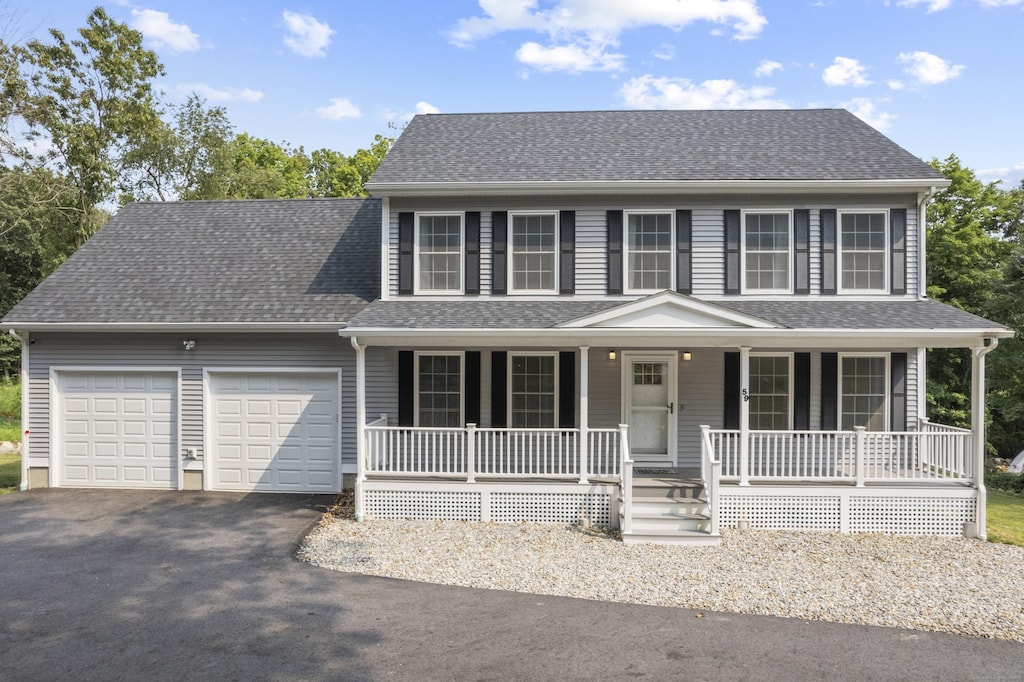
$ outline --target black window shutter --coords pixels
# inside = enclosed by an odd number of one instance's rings
[[[606,214],[607,228],[608,282],[607,294],[623,294],[623,210],[608,210]]]
[[[493,211],[492,219],[492,293],[502,295],[507,294],[507,222],[508,216],[507,211]]]
[[[477,211],[465,213],[465,294],[475,295],[480,293],[480,234],[481,214]]]
[[[414,294],[414,212],[399,212],[399,250],[398,275],[399,295]]]
[[[415,421],[414,412],[415,380],[414,351],[399,351],[398,358],[398,387],[399,391],[398,402],[398,417],[400,426],[413,426]]]
[[[677,273],[676,291],[686,295],[692,294],[692,210],[676,210]]]
[[[574,351],[563,351],[559,353],[558,364],[559,384],[558,407],[559,415],[558,428],[575,428],[576,364],[575,359],[576,355]]]
[[[890,360],[891,404],[891,418],[890,431],[906,431],[908,418],[907,391],[907,381],[908,359],[907,353],[891,353]]]
[[[575,211],[569,210],[562,210],[559,215],[560,237],[560,282],[559,293],[564,294],[575,294]]]
[[[793,430],[810,430],[810,401],[811,387],[810,364],[810,353],[800,352],[794,354],[794,399]]]
[[[805,295],[810,293],[810,213],[808,209],[796,209],[794,213],[794,294]]]
[[[492,411],[491,418],[491,426],[497,428],[503,428],[507,426],[507,369],[508,355],[506,351],[493,351],[491,355],[491,407]]]
[[[820,214],[821,244],[821,275],[822,279],[821,286],[821,294],[832,295],[837,293],[837,238],[836,209],[821,209]]]
[[[907,290],[906,263],[906,209],[890,209],[891,264],[891,293],[898,295],[906,294]]]
[[[724,245],[725,267],[725,294],[739,294],[741,289],[740,284],[740,210],[724,210]]]
[[[724,394],[723,417],[723,429],[740,429],[740,402],[741,398],[740,353],[736,352],[725,352],[724,357]]]
[[[464,407],[465,423],[480,424],[481,384],[481,351],[465,351],[464,386]]]
[[[821,398],[822,402],[821,421],[821,430],[828,431],[838,430],[837,422],[838,416],[838,397],[837,393],[838,373],[838,353],[821,353]]]

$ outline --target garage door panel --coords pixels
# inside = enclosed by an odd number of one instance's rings
[[[97,371],[57,371],[58,427],[57,456],[60,462],[59,484],[85,487],[142,487],[175,488],[177,465],[177,373]]]
[[[338,486],[338,461],[337,422],[339,401],[337,375],[333,373],[213,372],[210,376],[211,431],[214,435],[211,481],[216,489],[229,489],[306,492],[311,491],[335,491]],[[240,411],[234,403],[242,405]]]

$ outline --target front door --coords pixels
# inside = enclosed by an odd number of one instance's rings
[[[632,459],[640,466],[674,466],[676,459],[677,425],[677,357],[675,353],[624,352],[623,357],[623,419],[629,426],[629,442]]]

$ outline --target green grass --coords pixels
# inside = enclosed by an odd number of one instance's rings
[[[19,489],[21,479],[21,457],[17,454],[2,454],[0,457],[0,495],[12,492]]]
[[[21,386],[19,382],[6,379],[0,377],[0,417],[20,418],[21,414]]]
[[[987,493],[987,536],[990,541],[995,542],[1024,546],[1024,495],[990,489]]]

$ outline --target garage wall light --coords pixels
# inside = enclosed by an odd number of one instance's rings
[[[196,345],[196,341],[193,339],[187,339],[182,341],[183,346],[186,351],[191,351],[195,349]]]

